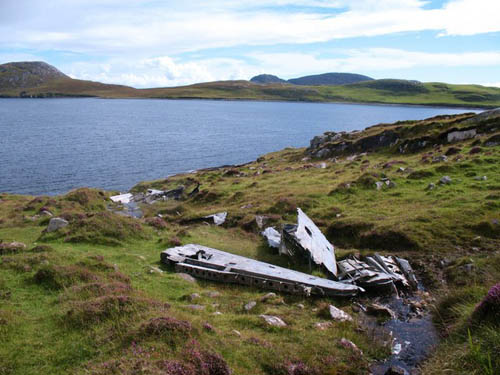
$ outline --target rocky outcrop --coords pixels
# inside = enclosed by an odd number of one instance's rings
[[[8,63],[0,65],[0,88],[26,88],[35,87],[54,79],[63,78],[70,78],[54,67],[44,62],[37,61],[39,62],[18,62]]]
[[[445,123],[436,123],[434,118],[416,122],[407,126],[397,126],[379,125],[369,128],[369,131],[338,132],[326,132],[319,136],[314,137],[310,142],[310,146],[306,149],[306,154],[314,158],[323,159],[337,156],[376,151],[383,148],[394,147],[394,152],[405,153],[415,153],[432,146],[449,144],[476,137],[481,134],[493,133],[500,130],[500,109],[483,112],[475,116],[465,118],[460,115],[447,117]],[[488,145],[494,145],[498,143],[498,136],[493,136],[487,141]],[[427,129],[424,134],[421,130],[422,125]],[[439,132],[434,131],[439,128]],[[416,136],[420,132],[420,136]]]

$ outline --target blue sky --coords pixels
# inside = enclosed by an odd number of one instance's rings
[[[328,72],[354,72],[380,78],[399,78],[456,83],[474,83],[500,87],[500,0],[252,0],[206,0],[202,2],[190,0],[0,0],[0,63],[13,61],[44,60],[72,77],[142,87],[174,86],[206,81],[234,79],[248,79],[254,75],[264,73],[275,74],[283,78]]]

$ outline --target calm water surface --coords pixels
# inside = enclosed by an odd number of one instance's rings
[[[162,178],[173,174],[206,167],[247,162],[265,153],[282,149],[289,146],[298,147],[306,146],[311,138],[326,131],[359,130],[376,123],[425,118],[440,114],[450,114],[472,111],[467,109],[399,106],[273,102],[188,100],[46,99],[0,99],[0,192],[41,195],[63,193],[73,188],[85,186],[126,191],[139,181]]]

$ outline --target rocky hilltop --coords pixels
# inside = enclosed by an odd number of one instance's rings
[[[250,82],[262,84],[277,83],[287,83],[287,81],[280,78],[274,75],[266,74],[263,74],[252,77],[250,80]]]
[[[55,79],[62,78],[69,78],[69,77],[54,67],[44,62],[38,61],[33,62],[13,62],[0,65],[0,89],[5,88],[27,88],[36,87]]]
[[[302,86],[318,86],[341,85],[370,81],[374,80],[373,78],[363,75],[351,73],[324,73],[322,74],[305,76],[286,80],[280,78],[274,75],[268,74],[262,74],[251,78],[249,82],[264,84],[285,83]]]

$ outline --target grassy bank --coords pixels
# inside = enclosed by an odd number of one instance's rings
[[[263,299],[266,292],[248,287],[186,280],[159,263],[159,252],[171,245],[197,243],[307,272],[307,267],[270,249],[259,234],[254,215],[266,215],[270,225],[296,221],[296,207],[301,207],[318,225],[337,248],[337,257],[377,252],[406,256],[437,300],[431,311],[444,340],[422,368],[423,374],[491,374],[499,372],[500,339],[495,311],[480,314],[474,310],[493,284],[500,282],[500,214],[500,146],[494,144],[500,134],[500,118],[474,119],[472,115],[458,115],[372,127],[361,133],[345,134],[322,145],[331,154],[319,160],[310,156],[315,150],[287,149],[266,155],[245,166],[200,171],[135,185],[135,193],[149,188],[166,189],[184,185],[188,193],[200,183],[200,192],[192,197],[142,206],[146,217],[139,220],[120,216],[107,210],[111,193],[85,188],[57,197],[35,197],[0,194],[0,238],[3,242],[0,265],[0,374],[70,373],[75,374],[227,374],[230,368],[236,374],[366,374],[370,363],[389,355],[389,348],[364,326],[351,300],[310,299],[286,295]],[[321,330],[315,324],[326,321],[323,308],[330,302],[354,316],[354,322],[334,323]],[[229,216],[223,227],[190,222],[190,219],[226,210]],[[440,135],[473,127],[479,131],[476,137],[450,144]],[[45,211],[66,219],[70,225],[51,233],[44,233],[50,218]],[[369,136],[373,140],[389,131],[398,135],[398,141],[382,148],[365,141]],[[288,325],[283,328],[268,327],[258,316],[262,314],[279,315]],[[337,151],[341,142],[349,142],[352,148],[367,144],[370,153]],[[341,338],[348,338],[363,351],[363,355],[339,343]],[[258,302],[255,308],[247,312],[243,306],[250,301]],[[451,179],[448,183],[438,183],[445,175]],[[376,182],[392,181],[376,189]],[[8,244],[19,241],[27,246]]]

